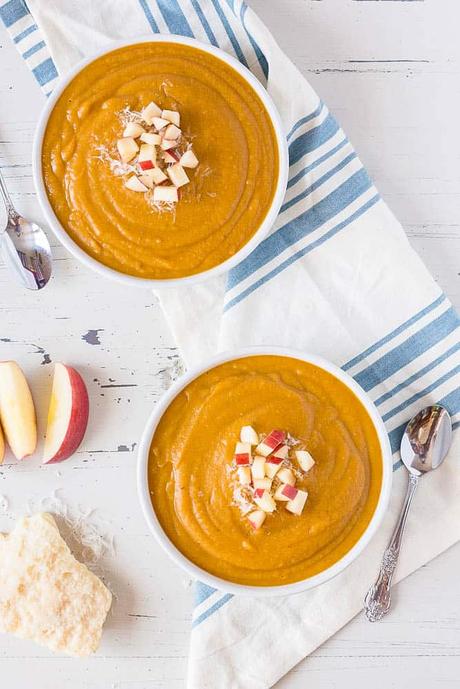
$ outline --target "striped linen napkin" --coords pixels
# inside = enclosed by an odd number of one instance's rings
[[[346,136],[313,90],[277,46],[267,29],[241,0],[137,0],[129,3],[62,0],[28,0],[29,10],[22,0],[0,1],[0,16],[46,94],[50,93],[58,75],[110,39],[128,38],[152,32],[184,34],[217,45],[236,56],[266,85],[281,113],[289,143],[290,173],[286,198],[270,236],[227,276],[184,290],[170,290],[159,297],[187,363],[195,363],[220,349],[244,345],[277,344],[317,352],[342,366],[371,396],[386,422],[394,455],[394,484],[390,507],[382,528],[360,559],[332,581],[312,591],[286,598],[258,599],[231,596],[197,583],[188,679],[188,689],[266,689],[360,611],[365,592],[375,576],[405,490],[406,478],[397,452],[405,422],[423,406],[437,401],[447,407],[457,430],[460,423],[459,356],[458,317],[408,243],[403,230],[379,196]],[[410,521],[397,575],[401,579],[460,539],[460,504],[459,435],[457,431],[450,457],[440,470],[424,478]],[[417,527],[423,513],[432,515],[430,522]]]

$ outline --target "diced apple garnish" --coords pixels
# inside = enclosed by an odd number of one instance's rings
[[[288,484],[280,484],[275,492],[274,497],[275,501],[281,501],[288,502],[289,498],[284,495],[283,491],[285,487]]]
[[[141,160],[143,161],[139,161],[139,167],[144,171],[146,171],[154,168],[154,164],[152,160]]]
[[[300,467],[304,472],[308,472],[313,466],[315,462],[313,458],[309,452],[305,450],[300,450],[295,452],[296,458]]]
[[[262,479],[265,477],[265,460],[263,457],[257,456],[253,459],[251,470],[253,480]]]
[[[250,467],[248,466],[240,466],[237,471],[238,475],[238,478],[241,485],[246,486],[250,485],[252,480]]]
[[[261,488],[265,490],[270,490],[272,485],[272,480],[269,478],[264,478],[260,479],[255,479],[253,480],[253,484],[255,489],[259,489]]]
[[[167,121],[172,123],[178,127],[180,126],[180,113],[176,111],[167,110],[163,110],[161,114],[161,117]]]
[[[189,179],[185,171],[180,164],[175,164],[167,168],[167,173],[173,184],[178,188],[184,185],[189,183]]]
[[[153,169],[148,171],[148,173],[152,178],[155,184],[160,184],[166,180],[168,179],[167,176],[160,168],[154,167]]]
[[[199,165],[199,161],[194,152],[190,149],[182,155],[180,159],[180,163],[183,167],[190,168],[195,168]]]
[[[283,459],[287,459],[289,454],[289,447],[286,445],[282,445],[279,447],[273,452],[272,457]]]
[[[267,490],[256,489],[254,493],[254,501],[259,508],[265,512],[271,513],[276,510],[276,504],[273,498]]]
[[[281,464],[277,464],[270,462],[266,461],[265,464],[265,472],[266,476],[272,479],[275,477],[281,467]]]
[[[160,145],[161,141],[161,136],[158,134],[144,132],[144,133],[141,134],[140,139],[143,142],[147,144],[157,146],[155,145]]]
[[[131,190],[131,191],[140,192],[146,192],[149,188],[141,182],[139,178],[135,175],[134,175],[129,178],[125,184],[125,187]]]
[[[267,463],[280,466],[283,462],[284,461],[283,458],[275,456],[276,455],[269,455],[266,459]]]
[[[252,526],[256,530],[260,528],[264,522],[266,518],[266,513],[262,510],[255,510],[248,515],[248,519]]]
[[[258,446],[257,449],[258,454],[262,455],[266,457],[275,450],[284,442],[286,435],[285,431],[276,430],[272,430]]]
[[[129,122],[126,126],[123,132],[123,137],[128,137],[137,138],[141,136],[145,131],[143,127],[139,124],[134,122]]]
[[[164,138],[163,137],[161,144],[161,149],[164,150],[169,150],[174,148],[178,145],[178,141],[176,140],[171,140]]]
[[[157,104],[152,101],[141,111],[141,117],[148,125],[152,125],[155,118],[160,118],[162,111]]]
[[[169,164],[170,163],[175,164],[173,163],[179,162],[179,156],[178,154],[175,150],[171,149],[167,151],[162,151],[162,155],[165,162]]]
[[[160,131],[169,125],[169,121],[160,117],[154,117],[152,121],[152,123],[154,127],[157,131]]]
[[[155,185],[154,181],[151,175],[145,174],[141,175],[139,175],[139,178],[140,182],[150,189],[153,189]],[[148,172],[150,171],[145,171]]]
[[[148,144],[141,144],[138,158],[139,164],[143,161],[152,161],[154,164],[156,160],[156,150],[155,146]]]
[[[122,162],[126,163],[133,159],[136,155],[139,149],[139,148],[133,137],[128,137],[117,140],[117,148],[121,158]]]
[[[299,516],[302,512],[308,497],[308,492],[302,490],[298,490],[296,496],[286,504],[286,509],[292,513]]]
[[[182,133],[180,128],[176,127],[177,126],[173,124],[169,124],[166,128],[164,132],[164,138],[167,139],[172,140],[176,140],[180,138]]]
[[[234,458],[237,465],[247,465],[251,464],[252,458],[251,451],[251,447],[248,443],[237,442],[235,447]]]
[[[245,426],[241,428],[240,435],[240,441],[248,443],[251,445],[258,445],[259,441],[258,435],[254,428],[250,426]]]
[[[176,203],[178,200],[178,189],[174,186],[169,185],[167,186],[156,186],[153,192],[153,201],[155,202]]]
[[[295,486],[287,484],[286,483],[283,487],[282,494],[283,495],[289,499],[287,500],[293,500],[296,496],[298,492],[298,490]]]
[[[277,475],[278,479],[284,483],[294,486],[296,481],[294,474],[291,469],[284,467],[279,470],[279,471]]]

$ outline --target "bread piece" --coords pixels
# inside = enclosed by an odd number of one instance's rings
[[[62,652],[72,656],[86,656],[97,650],[100,641],[103,625],[111,605],[112,595],[102,582],[84,565],[76,560],[61,535],[51,514],[39,513],[30,517],[25,517],[18,521],[13,531],[8,534],[0,534],[0,632],[9,632],[20,638],[32,640],[54,651]]]

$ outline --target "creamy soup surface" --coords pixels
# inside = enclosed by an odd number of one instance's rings
[[[198,273],[222,263],[244,246],[259,228],[271,205],[278,179],[278,149],[271,119],[258,96],[237,72],[216,57],[196,48],[172,43],[154,42],[139,44],[115,50],[89,64],[69,84],[54,107],[44,136],[42,164],[48,198],[58,219],[71,238],[88,254],[110,268],[137,277],[163,279],[181,277]],[[126,108],[138,113],[152,101],[168,111],[180,111],[183,134],[191,141],[199,163],[188,184],[180,188],[180,199],[173,210],[159,212],[148,203],[145,196],[127,188],[107,163],[107,153],[115,156],[117,140],[124,135],[120,115]]]
[[[174,399],[162,417],[152,440],[149,461],[149,485],[153,507],[165,532],[180,551],[204,570],[230,581],[254,585],[279,585],[294,582],[319,573],[336,562],[352,548],[366,528],[376,508],[382,483],[382,459],[379,441],[374,425],[361,403],[343,383],[319,367],[292,358],[276,356],[251,356],[218,366],[195,379]],[[308,500],[300,517],[291,514],[279,505],[275,512],[267,515],[262,528],[254,530],[235,502],[229,471],[241,427],[247,425],[260,429],[282,428],[306,446],[316,462],[296,485],[308,492]]]

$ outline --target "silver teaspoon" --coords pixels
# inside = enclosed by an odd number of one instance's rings
[[[408,513],[419,479],[422,475],[439,467],[444,460],[451,444],[452,436],[452,425],[450,416],[446,409],[439,405],[432,405],[424,409],[411,419],[405,430],[401,444],[401,458],[409,473],[409,481],[405,499],[400,515],[389,544],[383,555],[382,563],[378,578],[365,597],[364,606],[365,613],[369,621],[374,622],[379,620],[389,611],[391,603],[391,595],[390,588],[394,572],[396,568]]]
[[[0,231],[0,242],[2,246],[5,262],[23,287],[33,290],[42,289],[49,281],[52,271],[52,261],[50,245],[44,231],[36,224],[27,220],[18,214],[13,206],[12,202],[7,190],[5,182],[0,169],[0,193],[3,199],[7,215],[7,223],[5,228]]]

